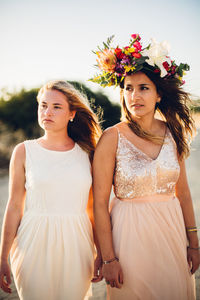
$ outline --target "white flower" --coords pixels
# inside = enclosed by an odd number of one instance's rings
[[[169,50],[169,44],[165,41],[158,43],[155,39],[151,39],[152,43],[150,45],[149,49],[146,49],[142,51],[142,55],[144,56],[148,56],[150,58],[145,61],[148,63],[148,64],[155,67],[155,65],[159,68],[161,72],[160,76],[163,77],[167,75],[167,72],[163,65],[164,62],[167,62],[171,67],[171,61],[169,57],[167,57]]]

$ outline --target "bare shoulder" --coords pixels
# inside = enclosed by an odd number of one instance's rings
[[[17,145],[15,147],[13,151],[13,154],[19,156],[19,157],[23,157],[25,154],[25,146],[23,142],[21,143],[20,143]]]
[[[113,141],[117,141],[118,139],[118,132],[121,131],[125,130],[126,127],[127,129],[127,124],[125,122],[122,122],[118,123],[113,126],[108,128],[104,131],[102,135],[102,139],[111,139]]]
[[[21,143],[20,143],[17,145],[15,147],[12,154],[11,159],[11,163],[20,163],[24,164],[25,160],[25,146],[23,142]]]
[[[96,151],[94,152],[101,152],[108,153],[112,154],[111,153],[115,154],[116,152],[118,140],[118,131],[115,124],[115,126],[110,127],[105,130],[102,135],[97,145]]]
[[[109,143],[116,142],[118,138],[118,134],[116,126],[112,126],[112,127],[107,128],[103,133],[100,139],[98,144],[107,144],[109,141]]]
[[[23,204],[25,189],[25,147],[24,143],[20,143],[14,148],[11,159],[10,163],[9,174],[9,201],[10,201],[20,209],[21,209],[21,205]]]

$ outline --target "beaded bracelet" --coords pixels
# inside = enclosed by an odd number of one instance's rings
[[[194,250],[200,250],[200,247],[195,248],[188,246],[189,249]]]
[[[116,257],[115,257],[111,259],[106,261],[103,261],[103,264],[108,264],[116,260],[117,261],[118,261],[120,260]]]
[[[186,231],[189,232],[197,232],[198,230],[196,226],[192,227],[186,227]]]

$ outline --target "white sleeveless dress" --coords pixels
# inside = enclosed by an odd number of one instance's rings
[[[86,211],[90,187],[92,182],[89,158],[86,152],[81,149],[77,143],[72,150],[63,152],[47,150],[38,144],[36,140],[24,141],[26,152],[26,205],[24,214],[11,250],[11,265],[15,282],[20,299],[27,300],[79,300],[83,299],[89,287],[93,271],[93,246],[92,227]]]

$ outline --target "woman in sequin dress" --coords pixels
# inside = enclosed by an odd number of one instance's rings
[[[97,138],[101,132],[95,115],[89,108],[85,98],[71,85],[64,81],[51,81],[39,90],[38,98],[38,120],[45,134],[37,140],[28,140],[16,146],[11,159],[10,170],[10,188],[9,199],[4,220],[0,256],[0,287],[6,292],[11,293],[10,284],[10,270],[8,259],[10,253],[12,271],[19,296],[21,300],[83,300],[90,285],[93,271],[94,250],[92,228],[90,218],[92,222],[91,162]]]
[[[189,151],[185,135],[193,129],[193,122],[186,104],[188,95],[180,89],[176,79],[164,80],[160,75],[149,70],[145,66],[140,71],[127,73],[121,85],[122,122],[106,130],[102,136],[95,151],[93,168],[94,180],[94,195],[95,203],[94,207],[96,228],[101,250],[103,265],[102,269],[103,275],[108,285],[109,296],[111,300],[191,300],[195,299],[194,273],[199,265],[199,248],[192,201],[187,181],[184,158]],[[165,121],[156,118],[155,114],[156,108],[164,115]],[[115,197],[108,206],[112,183],[114,187]]]

